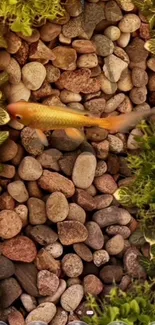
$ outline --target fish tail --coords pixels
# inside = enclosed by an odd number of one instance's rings
[[[100,128],[104,128],[111,131],[118,132],[125,132],[134,127],[142,120],[154,114],[155,114],[155,108],[152,108],[151,110],[140,112],[141,111],[136,111],[125,114],[121,114],[118,116],[110,116],[106,118],[100,119],[98,125]]]

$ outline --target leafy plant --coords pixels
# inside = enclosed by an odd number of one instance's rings
[[[155,0],[132,0],[133,4],[139,9],[146,18],[149,24],[150,28],[150,33],[152,38],[149,39],[145,44],[145,48],[152,53],[155,54],[155,37],[154,39],[155,33]]]
[[[133,282],[131,286],[128,291],[129,292],[124,292],[117,288],[116,287],[111,290],[109,295],[106,296],[102,301],[98,300],[92,296],[88,294],[87,302],[89,309],[93,312],[93,316],[88,316],[84,317],[84,321],[85,321],[90,325],[107,325],[113,321],[123,321],[127,323],[125,324],[132,325],[145,325],[155,320],[155,293],[153,287],[155,283],[153,281],[151,284],[146,281],[143,283]]]
[[[0,2],[0,17],[3,22],[9,23],[11,30],[15,32],[20,32],[24,34],[22,35],[29,36],[32,34],[32,26],[37,23],[38,24],[47,19],[52,21],[58,17],[62,17],[65,11],[61,4],[61,0],[4,0]]]

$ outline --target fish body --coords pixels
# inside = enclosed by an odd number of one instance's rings
[[[60,129],[65,129],[66,133],[71,137],[75,139],[79,137],[81,133],[80,129],[84,127],[90,127],[94,126],[106,129],[115,132],[126,132],[130,128],[134,127],[140,120],[153,114],[155,114],[155,108],[147,111],[139,112],[135,111],[130,113],[125,114],[121,114],[117,116],[111,116],[104,118],[100,118],[93,116],[91,116],[89,112],[71,109],[72,108],[52,106],[54,107],[43,105],[38,103],[22,102],[16,102],[18,103],[9,104],[7,107],[8,112],[12,118],[17,120],[24,125],[32,128],[37,130],[38,137],[41,137],[41,134],[39,130],[46,131]]]

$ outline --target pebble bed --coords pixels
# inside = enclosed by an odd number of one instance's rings
[[[121,289],[126,290],[132,279],[146,279],[146,274],[136,258],[141,254],[148,255],[148,248],[146,244],[136,247],[130,243],[130,237],[139,226],[134,216],[134,211],[128,211],[120,206],[113,195],[118,188],[130,183],[132,177],[125,161],[126,153],[137,149],[137,144],[133,138],[135,134],[141,134],[136,128],[126,135],[121,133],[113,134],[95,127],[85,129],[87,140],[83,143],[75,142],[68,138],[63,130],[55,131],[48,134],[50,144],[48,149],[41,144],[34,130],[13,120],[9,124],[10,138],[0,148],[0,161],[6,165],[0,175],[0,238],[0,321],[6,321],[10,325],[27,325],[32,321],[41,321],[51,325],[63,325],[72,320],[79,320],[86,313],[85,297],[87,293],[102,297],[109,291],[115,281]],[[9,72],[9,84],[3,89],[9,103],[24,100],[38,101],[47,105],[56,105],[88,110],[99,117],[130,112],[134,110],[148,110],[155,104],[155,59],[144,47],[145,42],[149,37],[149,28],[145,19],[129,0],[120,6],[120,0],[92,0],[86,3],[83,23],[82,6],[68,6],[68,13],[62,24],[47,23],[35,31],[30,38],[8,31],[6,35],[9,49],[0,51],[0,70]]]

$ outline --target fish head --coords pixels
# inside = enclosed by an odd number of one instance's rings
[[[33,118],[31,108],[30,110],[29,103],[22,101],[20,102],[12,103],[7,106],[7,110],[9,114],[12,119],[16,120],[22,124],[26,126],[30,125]]]

